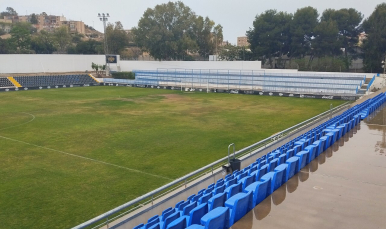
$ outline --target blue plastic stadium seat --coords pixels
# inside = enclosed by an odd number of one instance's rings
[[[175,208],[178,209],[178,208],[181,204],[185,202],[183,199],[181,202],[180,200],[177,204],[176,202]]]
[[[203,195],[200,199],[199,197],[198,204],[200,204],[207,203],[210,198],[212,197],[212,193],[207,194]]]
[[[262,176],[266,174],[268,171],[268,169],[269,165],[264,165],[260,170],[259,168],[259,172],[258,175],[255,180],[260,180]]]
[[[203,194],[206,189],[200,189],[202,190],[198,191],[198,195],[199,195]]]
[[[288,181],[287,173],[288,165],[286,164],[280,164],[282,165],[278,165],[274,170],[277,174],[277,176],[280,176],[279,172],[280,173],[282,173],[281,178],[282,176],[282,180],[279,187],[284,184],[284,183]]]
[[[218,207],[209,212],[201,218],[201,224],[205,226],[203,227],[206,229],[224,229],[228,228],[229,216],[230,216],[229,209],[228,207]]]
[[[323,141],[324,141],[324,145],[323,152],[327,150],[327,148],[331,147],[330,146],[331,138],[331,136],[324,136],[319,139]]]
[[[192,224],[194,225],[191,225],[185,229],[205,229],[205,227],[201,225],[196,224]]]
[[[192,202],[189,201],[185,201],[179,205],[177,209],[179,211],[183,211],[184,208]]]
[[[274,171],[274,169],[278,164],[279,160],[276,158],[272,160],[269,164],[268,172],[269,171],[270,172]]]
[[[220,194],[215,195],[208,200],[208,210],[212,210],[218,207],[223,207],[226,200],[226,193],[224,192],[222,193],[218,193]]]
[[[295,144],[295,146],[300,146],[300,150],[303,150],[305,146],[305,141],[297,141],[293,144]]]
[[[150,229],[161,229],[162,228],[161,224],[162,225],[161,223],[158,223],[150,227],[148,228]]]
[[[208,189],[213,188],[214,188],[215,184],[213,183],[209,185],[208,188]]]
[[[251,191],[247,193],[239,193],[226,201],[225,206],[229,208],[229,214],[230,214],[228,227],[232,226],[232,225],[243,217],[250,209],[251,211],[250,207],[252,204],[253,199],[252,196],[252,191]]]
[[[310,145],[306,147],[304,151],[308,151],[309,153],[308,157],[307,158],[307,164],[308,164],[313,160],[315,159],[316,155],[316,146],[314,145]]]
[[[241,191],[242,191],[248,186],[255,181],[255,176],[249,176],[245,177],[238,182],[241,184],[242,184]]]
[[[141,229],[146,225],[142,224],[140,224],[136,226],[132,229]]]
[[[158,223],[159,221],[159,215],[157,215],[153,216],[154,217],[149,218],[147,222],[152,222],[153,220],[157,220]]]
[[[199,199],[200,198],[203,196],[203,192],[200,194],[195,195],[193,198],[191,198],[190,202],[197,202]]]
[[[224,184],[224,180],[222,178],[218,180],[215,185],[214,188],[217,188],[223,185]]]
[[[181,212],[176,212],[172,214],[165,219],[166,220],[162,222],[161,221],[160,226],[162,226],[162,229],[166,229],[169,224],[181,216],[180,213]]]
[[[313,144],[315,147],[315,157],[319,156],[322,152],[324,144],[324,142],[320,140],[318,140],[313,143]]]
[[[238,182],[242,179],[248,175],[248,172],[243,172],[245,173],[241,173],[241,174],[237,176],[237,182]]]
[[[195,196],[195,194],[192,195],[187,198],[187,201],[191,201]]]
[[[307,159],[308,153],[307,151],[302,151],[295,155],[295,156],[299,157],[298,167],[297,171],[299,171],[304,167],[305,167],[307,163]]]
[[[298,165],[299,161],[299,157],[295,156],[293,157],[292,157],[286,160],[286,164],[288,165],[287,171],[287,175],[285,175],[289,178],[288,179],[292,178],[295,174],[299,172],[298,168],[300,167]]]
[[[294,151],[295,150],[291,149],[287,151],[286,154],[286,159],[290,158],[294,156]]]
[[[240,183],[236,183],[238,184],[234,184],[225,189],[225,191],[224,191],[226,194],[226,199],[228,199],[234,195],[235,195],[240,192],[242,192],[242,184]]]
[[[301,151],[301,146],[299,145],[295,145],[293,148],[294,152],[294,156],[295,155],[299,152]]]
[[[283,154],[279,156],[279,160],[278,165],[280,165],[284,163],[285,163],[287,155],[285,154]]]
[[[189,204],[183,208],[182,215],[184,215],[188,216],[190,214],[191,210],[195,208],[197,206],[197,202],[194,202]]]
[[[252,209],[258,204],[264,200],[267,196],[269,180],[265,180],[267,181],[257,181],[248,186],[244,191],[244,192],[248,192],[252,191],[253,193],[252,204],[250,207],[250,209]]]
[[[205,204],[198,205],[198,206],[191,210],[188,219],[187,217],[187,222],[188,226],[189,226],[193,224],[199,224],[201,223],[201,219],[204,215],[208,213],[208,204],[205,203]]]
[[[176,219],[167,226],[167,229],[184,229],[188,226],[187,223],[187,217],[183,216],[181,217],[177,219]]]
[[[153,227],[155,225],[160,223],[159,219],[157,220],[150,221],[145,225],[144,229],[148,229]]]
[[[209,187],[211,188],[208,187],[203,193],[203,195],[207,194],[212,193],[213,189],[214,191],[214,186]]]
[[[267,195],[269,195],[273,193],[275,189],[276,184],[281,184],[282,177],[279,178],[281,179],[277,179],[276,172],[270,172],[261,177],[261,181],[268,181],[268,184]],[[280,185],[279,186],[280,188]]]
[[[252,166],[248,172],[248,174],[249,176],[252,172],[257,171],[258,167],[259,166],[255,165],[253,166]]]
[[[226,188],[225,185],[225,184],[217,188],[215,188],[212,192],[213,196],[218,194],[224,192],[225,188]]]
[[[237,183],[237,178],[233,178],[235,179],[232,179],[226,182],[226,188],[232,185]]]
[[[162,212],[162,216],[160,217],[160,221],[163,221],[168,217],[176,211],[172,208],[169,208],[167,209]]]

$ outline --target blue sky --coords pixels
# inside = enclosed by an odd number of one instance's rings
[[[320,14],[327,8],[339,9],[342,8],[354,8],[363,13],[366,18],[370,15],[378,4],[382,3],[382,1],[366,0],[294,0],[290,1],[286,0],[196,0],[183,0],[183,2],[199,15],[204,16],[208,16],[218,24],[221,24],[224,28],[224,39],[235,44],[237,36],[243,36],[247,30],[251,27],[255,16],[269,9],[276,9],[279,11],[286,11],[290,13],[294,13],[299,8],[310,6],[317,8]],[[101,31],[103,30],[102,24],[97,17],[97,13],[108,13],[111,15],[110,22],[121,21],[125,29],[129,29],[137,24],[144,12],[148,8],[152,8],[156,5],[168,2],[167,0],[86,0],[67,0],[63,1],[47,0],[40,0],[36,1],[26,0],[14,0],[10,1],[4,0],[0,0],[0,10],[4,11],[7,6],[13,7],[20,15],[45,12],[48,14],[59,15],[64,15],[67,19],[76,20],[80,20],[92,26]]]

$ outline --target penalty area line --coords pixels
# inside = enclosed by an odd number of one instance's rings
[[[134,169],[106,162],[90,158],[74,154],[68,153],[63,151],[52,149],[47,147],[41,146],[26,142],[15,139],[10,138],[2,136],[0,136],[0,138],[28,145],[43,149],[59,153],[64,154],[70,156],[76,157],[87,160],[102,164],[108,165],[123,169],[151,176],[168,180],[174,180],[167,177],[162,176],[149,173]]]

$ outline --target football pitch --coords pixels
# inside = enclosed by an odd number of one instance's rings
[[[81,223],[165,184],[227,155],[227,148],[230,143],[235,143],[237,150],[252,144],[329,109],[331,103],[336,107],[344,101],[209,93],[194,93],[168,90],[119,87],[101,87],[72,88],[0,93],[0,228],[69,228]]]

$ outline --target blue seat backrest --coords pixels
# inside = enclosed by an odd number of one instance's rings
[[[225,188],[226,188],[225,184],[217,188],[215,188],[212,192],[213,196],[214,195],[224,192]]]
[[[208,204],[205,203],[205,204],[198,205],[198,206],[191,210],[189,216],[190,216],[189,219],[188,225],[196,224],[200,224],[202,222],[200,221],[203,216],[208,213]]]
[[[248,186],[255,181],[255,176],[246,176],[248,177],[243,177],[245,178],[241,179],[239,183],[243,184],[242,185],[242,190],[243,190]]]
[[[225,202],[225,206],[229,208],[230,210],[229,226],[231,226],[245,215],[250,209],[249,209],[251,205],[252,199],[252,191],[251,191],[247,193],[239,193],[229,199]]]
[[[182,215],[186,215],[187,216],[189,215],[191,210],[195,208],[197,206],[197,202],[193,202],[189,204],[183,208]]]
[[[187,217],[183,216],[179,218],[170,223],[167,227],[167,229],[185,229],[187,226]]]
[[[229,214],[229,208],[225,207],[219,207],[215,209],[214,209],[203,216],[201,220],[201,224],[205,226],[205,229],[223,229],[228,228]]]
[[[232,185],[225,189],[225,193],[227,193],[227,197],[226,198],[228,199],[234,195],[242,191],[241,188],[242,190],[242,185],[243,184],[240,183]]]
[[[188,205],[191,203],[189,201],[185,201],[185,202],[181,204],[178,206],[178,210],[181,211]]]
[[[209,209],[207,210],[211,210],[216,208],[217,207],[223,207],[226,199],[226,193],[224,192],[222,193],[220,193],[215,195],[208,200]]]
[[[226,182],[226,187],[228,187],[232,185],[237,183],[237,178],[233,178],[235,179],[232,179]]]
[[[142,224],[140,224],[136,226],[132,229],[140,229],[144,227],[146,225]]]
[[[198,200],[198,204],[200,204],[207,203],[210,198],[212,197],[212,193],[207,193],[209,194],[204,195]]]
[[[175,220],[180,217],[180,212],[176,212],[172,214],[168,217],[167,217],[163,223],[163,227],[161,228],[166,229],[169,224]]]
[[[164,210],[161,218],[161,221],[165,221],[165,219],[175,212],[174,209],[170,208],[168,209],[166,210],[168,211]]]

